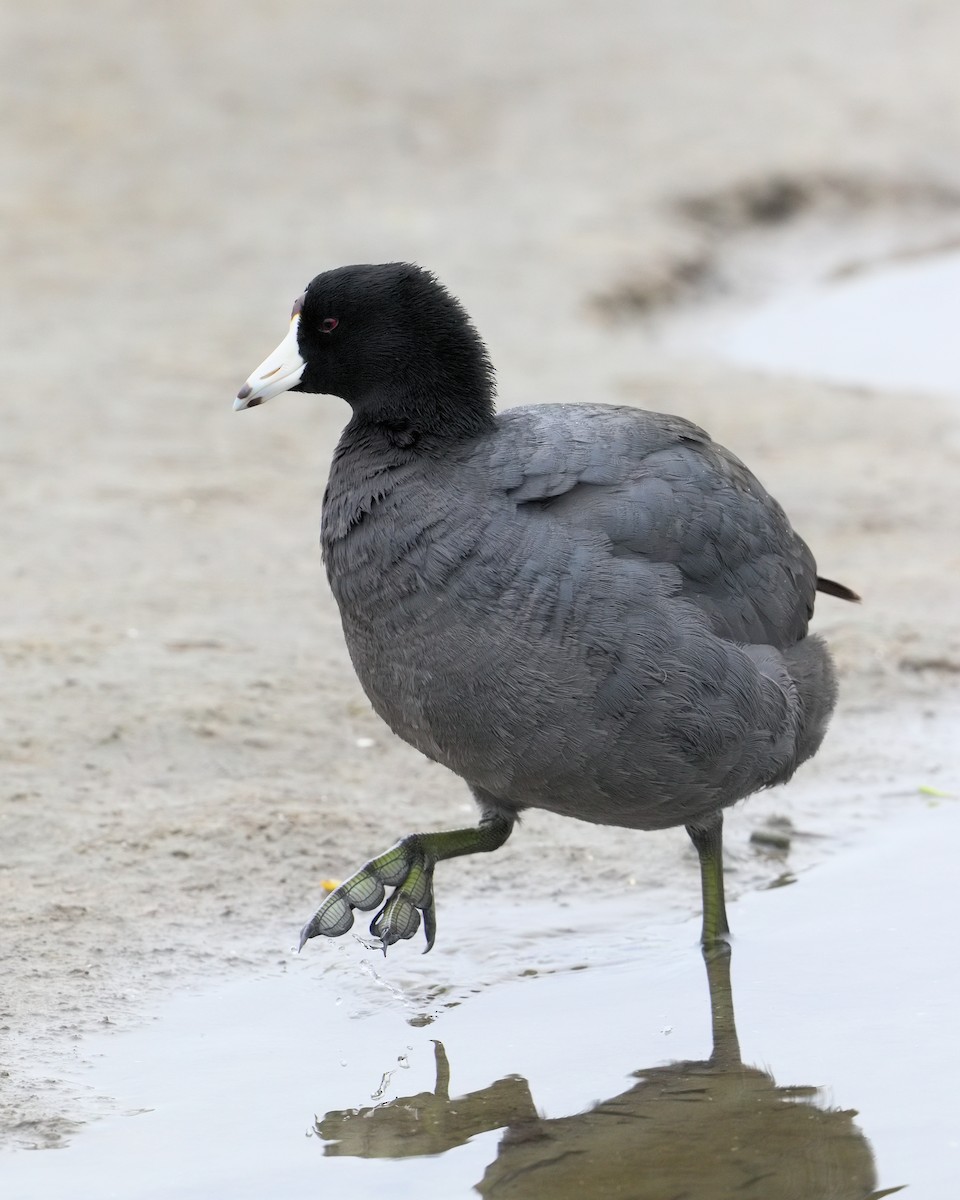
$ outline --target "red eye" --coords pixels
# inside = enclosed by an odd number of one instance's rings
[[[321,324],[321,331],[325,333],[332,333],[337,327],[339,323],[338,319],[334,317],[326,317]]]

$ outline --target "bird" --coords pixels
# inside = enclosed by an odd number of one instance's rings
[[[353,667],[373,708],[397,736],[465,781],[480,811],[476,826],[406,835],[331,891],[301,932],[300,950],[311,937],[345,935],[359,912],[377,911],[368,928],[382,950],[423,930],[428,952],[437,938],[434,868],[439,861],[500,848],[527,808],[590,822],[645,831],[684,825],[700,860],[703,948],[725,944],[729,936],[723,884],[722,814],[732,803],[788,779],[821,745],[837,696],[836,672],[826,643],[808,630],[817,591],[852,602],[860,598],[847,586],[818,575],[814,557],[781,508],[741,460],[684,417],[598,402],[535,404],[496,411],[494,370],[485,344],[460,301],[428,270],[412,262],[340,266],[318,274],[294,303],[287,335],[239,389],[234,409],[251,409],[287,390],[340,397],[352,410],[333,455],[322,506],[321,551]]]

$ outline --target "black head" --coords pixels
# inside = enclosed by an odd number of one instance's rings
[[[287,389],[340,396],[353,407],[356,419],[393,426],[406,425],[422,433],[463,432],[484,427],[492,420],[493,371],[483,343],[459,302],[426,270],[407,263],[345,266],[317,275],[295,303],[287,337],[248,380],[235,402],[235,409],[252,407]]]

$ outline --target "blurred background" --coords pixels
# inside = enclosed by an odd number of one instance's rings
[[[0,6],[3,418],[0,423],[2,754],[0,920],[11,966],[0,1009],[24,1060],[104,1020],[123,1020],[177,978],[274,961],[313,906],[320,878],[349,869],[387,836],[462,820],[471,809],[459,784],[390,738],[371,712],[351,672],[316,548],[321,494],[346,407],[334,399],[289,395],[249,414],[230,411],[235,390],[285,331],[291,301],[320,269],[354,261],[414,260],[434,270],[471,311],[498,368],[501,403],[590,400],[638,404],[696,419],[744,459],[785,506],[827,573],[868,598],[857,612],[825,599],[818,624],[833,640],[844,675],[844,706],[825,754],[790,794],[753,811],[818,812],[825,786],[850,800],[837,822],[872,819],[879,784],[904,771],[935,784],[944,764],[927,736],[959,671],[957,406],[948,399],[836,385],[730,365],[670,341],[669,329],[701,304],[734,304],[797,272],[950,243],[960,234],[960,7],[945,0],[602,2],[331,4],[325,2],[7,2]],[[650,911],[686,913],[697,897],[684,837],[632,840],[535,816],[502,859],[449,880],[445,903],[524,874],[534,896],[555,896],[560,869],[590,865],[600,890],[690,872],[649,899]],[[52,1104],[34,1085],[16,1100],[45,1139],[59,1137]],[[768,876],[733,835],[734,892]]]

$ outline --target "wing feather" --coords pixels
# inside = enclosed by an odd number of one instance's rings
[[[501,417],[506,437],[500,439],[497,464],[502,485],[527,519],[556,521],[571,530],[601,536],[612,558],[666,568],[674,590],[701,610],[717,635],[733,641],[785,648],[804,637],[813,608],[817,582],[815,559],[780,507],[743,463],[696,426],[678,417],[621,407],[556,405],[512,410]]]

